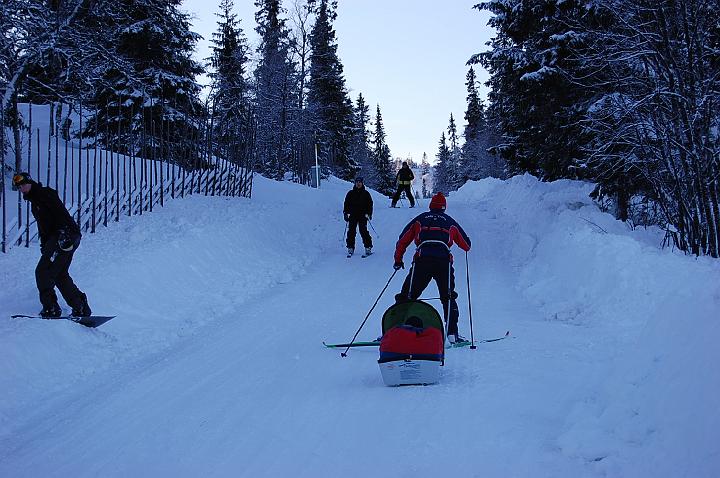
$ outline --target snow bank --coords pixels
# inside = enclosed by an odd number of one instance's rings
[[[720,476],[720,408],[717,399],[720,389],[720,375],[714,370],[720,359],[720,264],[717,260],[687,256],[659,247],[664,235],[657,229],[631,231],[625,224],[600,211],[587,196],[593,185],[570,181],[543,183],[526,174],[503,182],[491,179],[469,184],[453,195],[451,200],[472,203],[479,209],[497,209],[498,229],[505,229],[506,240],[493,245],[497,257],[516,263],[519,290],[542,311],[541,320],[558,321],[591,329],[599,347],[616,349],[604,375],[596,378],[602,394],[590,396],[569,415],[566,432],[558,440],[563,453],[585,460],[607,476]]]

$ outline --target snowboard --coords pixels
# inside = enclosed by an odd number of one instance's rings
[[[56,319],[69,320],[75,322],[87,327],[94,328],[101,325],[117,316],[102,316],[94,315],[86,317],[63,316],[59,317],[47,318],[37,315],[29,315],[18,314],[10,316],[13,318],[29,318],[49,320],[58,320]]]

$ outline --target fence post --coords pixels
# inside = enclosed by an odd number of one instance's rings
[[[5,119],[4,108],[0,108],[0,166],[1,170],[0,179],[0,201],[2,204],[2,240],[1,247],[3,253],[7,252],[6,239],[7,241],[7,233],[6,218],[7,220],[6,205],[7,199],[5,191],[5,175],[6,171],[5,158]]]
[[[83,142],[82,144],[83,130],[83,115],[82,98],[80,98],[79,107],[79,139],[78,162],[78,177],[77,192],[78,196],[77,205],[77,217],[78,225],[82,232],[82,150]]]

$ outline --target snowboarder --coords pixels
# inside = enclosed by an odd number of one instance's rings
[[[400,293],[395,296],[396,303],[417,299],[433,278],[436,282],[442,303],[447,329],[448,340],[452,343],[466,341],[458,332],[458,320],[459,312],[456,300],[453,260],[450,248],[455,242],[463,251],[469,251],[471,246],[470,239],[459,224],[451,217],[445,213],[446,200],[442,193],[437,193],[431,200],[428,212],[421,213],[405,226],[397,243],[394,258],[394,270],[404,269],[403,256],[407,247],[414,241],[417,247],[411,268],[405,280]]]
[[[344,201],[344,219],[348,223],[346,243],[349,257],[354,253],[356,234],[356,230],[359,226],[360,232],[365,250],[365,256],[372,254],[372,238],[367,228],[368,221],[372,219],[373,209],[373,205],[372,198],[369,192],[365,189],[362,176],[356,177],[354,186],[347,194]]]
[[[397,190],[392,199],[391,207],[395,208],[398,201],[403,191],[405,191],[407,197],[410,203],[411,208],[415,206],[415,200],[411,190],[411,184],[414,179],[414,175],[407,162],[403,162],[401,167],[396,176],[397,186],[398,184]]]
[[[69,274],[69,268],[74,254],[80,244],[81,236],[80,228],[68,211],[55,190],[34,181],[28,173],[20,172],[13,177],[12,189],[21,191],[24,199],[29,201],[32,213],[37,223],[41,254],[35,273],[39,297],[43,308],[39,315],[45,318],[56,318],[62,316],[62,311],[58,303],[55,291],[56,286],[71,309],[74,317],[89,317],[91,312],[86,295],[77,288]]]

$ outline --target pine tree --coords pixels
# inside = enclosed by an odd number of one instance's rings
[[[475,180],[489,177],[504,178],[504,161],[498,155],[489,153],[488,150],[495,139],[492,130],[489,126],[485,117],[485,109],[482,101],[479,97],[474,69],[471,67],[466,75],[467,101],[467,108],[465,114],[466,123],[463,134],[465,141],[461,149],[464,178]]]
[[[369,108],[361,92],[357,97],[356,105],[353,111],[354,124],[353,137],[351,145],[351,156],[353,160],[360,167],[360,173],[364,178],[366,184],[370,187],[374,187],[378,183],[377,172],[372,161],[372,156],[369,145],[370,141],[367,127],[369,120]]]
[[[256,143],[257,163],[263,173],[275,179],[282,179],[289,167],[290,157],[290,135],[289,126],[293,116],[297,113],[297,103],[295,99],[295,70],[290,60],[289,43],[289,32],[285,24],[285,20],[280,18],[281,9],[279,0],[257,0],[255,4],[259,9],[256,13],[257,31],[261,38],[258,50],[260,58],[255,74],[256,80],[256,112],[257,122]]]
[[[525,0],[491,0],[478,4],[476,8],[488,10],[496,15],[489,21],[498,33],[491,42],[491,50],[474,56],[470,62],[480,62],[491,75],[488,83],[490,87],[488,116],[496,123],[502,136],[496,149],[508,163],[511,173],[530,172],[542,178],[579,177],[582,172],[575,166],[584,156],[580,146],[584,143],[582,121],[587,100],[595,92],[570,79],[576,64],[569,60],[570,51],[584,42],[582,34],[570,25],[579,17],[585,22],[595,21],[590,2],[579,0],[529,2]]]
[[[311,116],[317,143],[320,145],[320,154],[323,165],[329,168],[335,174],[344,179],[351,179],[359,168],[349,155],[349,148],[352,135],[352,105],[347,93],[343,73],[343,67],[337,55],[337,47],[332,23],[336,17],[337,1],[319,0],[319,5],[316,1],[308,2],[317,15],[310,37],[312,49],[308,101],[308,110]]]
[[[238,131],[243,131],[249,129],[250,97],[249,87],[246,77],[247,65],[249,61],[247,50],[247,43],[236,16],[232,11],[234,6],[233,0],[222,0],[219,6],[220,12],[215,14],[219,18],[217,31],[212,34],[210,65],[213,69],[209,75],[212,81],[213,124],[215,128],[213,136],[222,142],[225,138],[234,137]]]
[[[449,190],[456,190],[465,182],[466,178],[463,171],[462,158],[461,151],[458,140],[457,127],[452,113],[451,113],[448,126],[448,134],[447,139],[449,143],[448,147],[449,155],[445,170],[447,175],[446,179]]]
[[[447,144],[447,140],[444,132],[443,132],[439,141],[438,150],[436,157],[437,161],[434,168],[433,181],[433,193],[442,192],[446,194],[450,191],[449,179],[450,175],[451,159],[451,154]]]
[[[98,91],[94,99],[98,112],[98,125],[107,124],[107,129],[101,125],[100,131],[94,132],[95,119],[89,119],[86,132],[103,139],[106,144],[122,151],[132,135],[137,139],[141,137],[141,130],[145,129],[145,141],[138,154],[145,157],[163,158],[182,164],[187,159],[187,151],[195,147],[191,143],[171,142],[173,147],[161,151],[159,145],[176,131],[185,131],[187,139],[196,128],[203,111],[199,98],[200,87],[195,78],[204,70],[192,57],[199,35],[190,31],[189,15],[180,11],[181,0],[120,0],[113,3],[113,8],[126,14],[126,24],[114,26],[112,18],[102,19],[108,23],[107,28],[114,28],[117,52],[131,65],[132,71],[121,71],[112,67],[105,72],[103,82],[105,87]]]
[[[372,156],[375,173],[376,184],[370,186],[378,191],[389,196],[394,192],[395,174],[394,174],[391,155],[389,147],[386,142],[386,137],[380,108],[378,104],[376,108],[375,126],[372,141],[373,147]]]
[[[427,159],[427,155],[424,151],[423,154],[420,169],[421,167],[422,189],[422,197],[426,198],[430,197],[430,193],[432,190],[431,179],[431,167]]]

